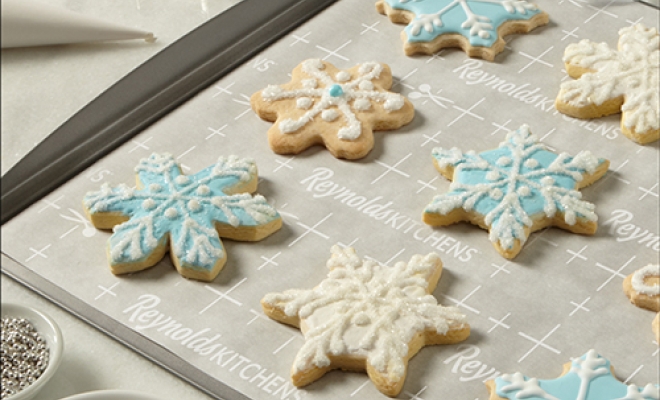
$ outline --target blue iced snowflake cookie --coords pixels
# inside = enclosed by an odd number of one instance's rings
[[[453,181],[448,193],[436,196],[423,212],[424,223],[435,226],[449,225],[461,221],[467,221],[489,230],[489,237],[500,254],[507,258],[513,258],[519,253],[530,233],[548,226],[556,226],[575,233],[594,234],[597,228],[597,218],[594,205],[581,199],[581,193],[577,190],[593,183],[605,174],[610,161],[597,158],[587,151],[583,151],[573,158],[566,153],[556,154],[548,150],[531,134],[526,124],[517,130],[510,132],[498,148],[477,154],[472,151],[465,153],[456,148],[448,150],[436,147],[433,151],[434,165],[443,176]]]
[[[168,250],[177,269],[184,277],[207,281],[213,280],[225,264],[227,257],[219,237],[242,241],[258,241],[279,229],[282,223],[281,218],[275,209],[260,194],[253,197],[249,194],[257,189],[257,168],[253,161],[232,156],[220,158],[216,164],[190,176],[183,175],[178,165],[170,154],[153,154],[148,158],[142,159],[136,168],[137,178],[137,187],[103,185],[100,191],[87,193],[83,201],[84,209],[94,226],[101,229],[112,229],[113,233],[108,242],[107,251],[111,270],[115,275],[143,270],[158,263]]]
[[[526,33],[539,26],[547,24],[549,20],[548,15],[526,0],[379,0],[376,4],[378,12],[388,15],[392,22],[408,24],[402,33],[405,54],[410,55],[419,53],[432,54],[445,47],[460,47],[471,57],[477,57],[492,61],[497,54],[504,50],[505,43],[502,36],[517,33]]]
[[[551,380],[542,380],[527,377],[520,373],[506,374],[485,383],[490,391],[490,400],[614,400],[660,400],[660,386],[651,384],[641,387],[632,384],[626,385],[618,380],[613,376],[610,361],[604,358],[592,349],[585,354],[564,365],[564,373],[558,378]]]

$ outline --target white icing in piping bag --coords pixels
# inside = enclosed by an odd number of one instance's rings
[[[152,42],[156,39],[151,32],[126,27],[96,18],[86,16],[60,8],[30,0],[1,0],[1,48],[38,46],[103,41],[116,40],[143,39],[148,42]]]

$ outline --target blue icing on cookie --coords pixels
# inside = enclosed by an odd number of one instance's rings
[[[137,189],[123,185],[113,188],[106,184],[97,192],[89,192],[83,200],[89,215],[108,213],[119,214],[126,217],[127,221],[114,227],[108,246],[111,265],[143,262],[159,249],[163,249],[169,240],[171,253],[181,267],[194,270],[210,271],[225,257],[216,226],[223,227],[223,232],[240,227],[258,227],[279,219],[279,215],[261,195],[253,197],[249,194],[227,194],[230,190],[257,178],[256,166],[252,161],[231,156],[227,158],[221,157],[216,164],[193,175],[184,176],[171,155],[152,154],[149,158],[141,160],[136,168],[139,184]]]
[[[415,17],[405,29],[408,42],[429,42],[443,34],[452,33],[459,34],[467,38],[472,46],[491,47],[498,39],[497,29],[505,22],[511,20],[528,20],[541,12],[535,5],[522,0],[384,0],[394,9],[405,10],[414,13]]]
[[[593,173],[605,160],[596,158],[588,152],[581,152],[575,158],[563,153],[558,155],[545,149],[529,131],[525,125],[516,131],[510,133],[497,149],[478,154],[471,152],[464,154],[458,149],[445,150],[440,148],[434,149],[433,155],[441,169],[451,164],[455,169],[450,192],[436,197],[426,208],[425,213],[445,215],[458,208],[479,213],[489,228],[491,241],[499,243],[502,248],[510,250],[518,239],[523,244],[528,236],[524,229],[532,226],[534,218],[541,216],[552,218],[557,212],[562,213],[566,224],[575,226],[577,218],[595,221],[594,205],[580,199],[581,195],[576,189],[577,183],[587,174]]]
[[[520,373],[502,375],[495,379],[496,394],[504,399],[545,400],[660,400],[660,386],[648,384],[644,387],[623,384],[612,375],[610,361],[597,354],[594,350],[590,350],[584,355],[572,361],[570,371],[557,379],[549,380],[539,380],[535,378],[530,378]]]

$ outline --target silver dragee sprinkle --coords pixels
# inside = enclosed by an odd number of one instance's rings
[[[1,399],[6,399],[26,388],[38,379],[46,368],[49,361],[49,351],[45,340],[28,320],[21,318],[2,318],[1,327],[1,346],[2,384]]]

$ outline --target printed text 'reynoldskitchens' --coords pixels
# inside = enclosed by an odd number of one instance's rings
[[[221,334],[211,334],[209,328],[198,330],[188,327],[155,308],[162,302],[158,296],[150,294],[145,294],[138,297],[137,302],[123,310],[123,314],[129,314],[128,321],[135,330],[141,332],[149,331],[161,334],[201,357],[205,357],[217,366],[237,376],[278,400],[298,400],[302,398],[297,389],[285,378],[269,370],[253,360],[218,342]]]
[[[393,208],[393,201],[384,201],[383,196],[368,197],[357,193],[346,186],[340,185],[331,180],[335,173],[330,168],[320,167],[313,170],[313,174],[299,182],[305,186],[306,191],[311,192],[315,198],[329,198],[339,202],[397,231],[410,235],[416,240],[429,245],[437,250],[454,257],[463,262],[469,261],[473,255],[477,254],[478,250],[451,237],[433,230],[433,229]]]

